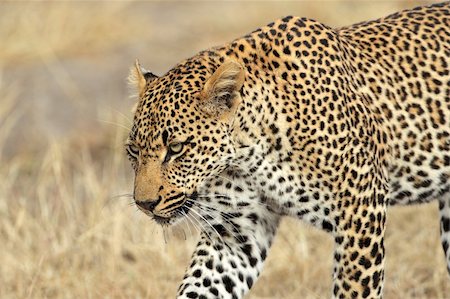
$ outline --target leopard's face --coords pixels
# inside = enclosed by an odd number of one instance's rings
[[[237,92],[236,76],[242,69],[235,63],[230,67],[239,68],[230,75],[228,69],[222,70],[220,66],[213,75],[202,68],[181,74],[173,70],[163,77],[158,78],[148,73],[143,73],[138,66],[136,75],[144,80],[134,118],[133,126],[126,144],[126,149],[135,172],[134,199],[138,207],[161,224],[173,224],[176,220],[190,212],[191,207],[199,197],[199,189],[206,180],[217,175],[229,166],[233,159],[235,151],[230,135],[232,117],[241,97]],[[223,87],[221,80],[228,80]]]

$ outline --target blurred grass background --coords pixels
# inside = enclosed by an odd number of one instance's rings
[[[133,173],[124,157],[123,144],[132,116],[129,110],[134,101],[129,95],[125,81],[129,67],[137,57],[147,69],[157,74],[163,74],[180,60],[193,55],[200,50],[229,41],[284,15],[306,16],[336,27],[383,16],[395,11],[430,2],[419,1],[347,2],[187,2],[40,2],[0,2],[0,193],[0,298],[173,298],[196,241],[196,236],[185,237],[175,230],[166,245],[160,228],[129,204],[132,199],[119,195],[131,193]],[[450,283],[439,241],[437,207],[432,204],[418,207],[392,208],[388,220],[387,243],[386,298],[450,298]],[[291,219],[285,219],[262,276],[247,298],[328,298],[331,291],[332,243],[327,235]]]

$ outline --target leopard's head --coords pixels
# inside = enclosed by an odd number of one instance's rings
[[[158,77],[140,67],[137,61],[130,75],[138,89],[139,99],[135,109],[133,125],[126,144],[126,150],[135,172],[134,191],[134,200],[139,208],[158,222],[165,225],[172,224],[181,217],[189,213],[189,209],[198,197],[198,189],[206,180],[219,174],[232,163],[236,149],[230,134],[233,127],[233,122],[236,111],[242,99],[240,93],[245,77],[243,66],[234,61],[200,56],[180,64],[163,76]]]

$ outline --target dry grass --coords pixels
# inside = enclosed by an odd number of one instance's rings
[[[159,228],[129,205],[131,198],[117,195],[130,193],[133,176],[121,150],[130,115],[124,116],[116,111],[128,111],[132,103],[126,100],[125,76],[129,65],[137,55],[158,70],[165,70],[181,58],[209,45],[225,41],[279,16],[289,13],[307,15],[335,25],[341,25],[393,11],[411,4],[386,2],[378,4],[329,3],[325,6],[309,3],[298,5],[292,2],[272,3],[257,3],[261,10],[257,13],[251,9],[256,3],[213,4],[199,3],[178,4],[142,3],[77,4],[48,2],[44,5],[0,3],[0,38],[3,42],[0,54],[0,298],[172,298],[194,247],[196,236],[188,236],[186,241],[181,233],[174,232],[166,244]],[[390,210],[387,237],[387,271],[386,298],[450,298],[450,280],[446,272],[438,237],[437,206],[397,208]],[[328,236],[291,219],[285,219],[263,274],[248,298],[328,298],[331,284],[332,243]],[[216,13],[204,14],[212,8],[217,7]],[[194,32],[204,32],[200,39]]]

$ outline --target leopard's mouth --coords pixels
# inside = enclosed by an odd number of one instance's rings
[[[157,215],[153,213],[150,215],[154,221],[163,226],[166,226],[173,225],[179,222],[188,216],[194,204],[194,200],[197,198],[198,194],[196,191],[189,196],[186,195],[185,198],[186,198],[181,205],[176,208],[170,212],[171,213],[167,216],[163,216]]]

